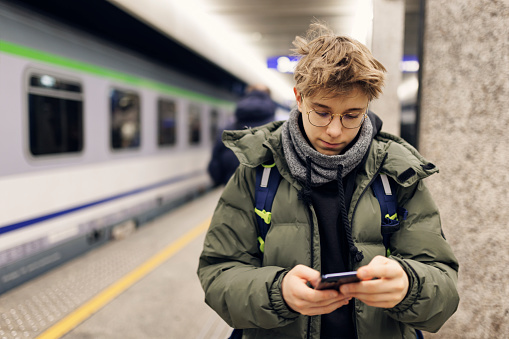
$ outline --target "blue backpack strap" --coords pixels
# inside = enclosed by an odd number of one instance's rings
[[[242,329],[234,329],[228,339],[241,339],[242,337],[243,332]]]
[[[257,216],[258,229],[259,233],[258,241],[260,242],[260,249],[263,254],[264,250],[264,243],[266,235],[270,226],[271,218],[271,211],[274,198],[280,182],[281,176],[274,163],[270,165],[264,165],[257,167],[256,174],[255,208],[255,212]]]
[[[390,251],[389,247],[390,243],[390,237],[392,234],[400,229],[399,219],[405,220],[407,216],[407,211],[403,208],[398,207],[397,202],[397,196],[391,192],[395,192],[393,184],[390,181],[386,174],[379,174],[372,184],[373,191],[379,203],[381,212],[381,230],[384,245],[387,251],[387,256],[390,255]]]
[[[260,244],[260,250],[263,255],[264,249],[264,243],[266,235],[270,226],[271,218],[271,211],[274,198],[280,182],[281,176],[275,164],[267,165],[263,164],[257,167],[256,172],[255,206],[254,210],[257,216],[258,232],[259,233],[258,240]],[[243,333],[243,329],[234,329],[228,339],[241,339]]]

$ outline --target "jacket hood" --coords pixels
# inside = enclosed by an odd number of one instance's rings
[[[412,185],[416,182],[438,172],[438,168],[422,156],[416,149],[403,139],[397,136],[384,132],[380,131],[375,138],[372,147],[371,151],[373,155],[372,159],[379,163],[379,165],[374,164],[373,167],[376,168],[383,166],[381,171],[392,177],[398,183],[403,186],[407,187]]]
[[[403,139],[397,136],[381,131],[382,123],[381,119],[370,111],[368,115],[373,125],[373,130],[374,137],[367,160],[364,164],[364,169],[368,175],[373,176],[380,171],[390,176],[402,186],[409,186],[421,179],[425,178],[438,171],[437,167],[422,156],[416,149]],[[267,162],[275,162],[284,178],[290,176],[288,167],[282,149],[281,132],[284,121],[278,121],[254,128],[224,132],[222,138],[224,144],[234,152],[241,164],[253,168]]]
[[[375,137],[382,129],[383,123],[381,119],[374,113],[373,112],[368,110],[368,117],[370,120],[372,124],[373,130],[373,137]]]
[[[261,164],[271,160],[273,156],[272,152],[279,153],[277,148],[282,149],[281,139],[281,131],[284,121],[276,121],[258,127],[241,130],[227,130],[223,132],[222,137],[223,143],[234,152],[241,164],[253,168]]]

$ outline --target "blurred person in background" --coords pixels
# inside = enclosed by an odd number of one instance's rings
[[[294,42],[295,52],[301,57],[294,72],[296,105],[286,122],[276,122],[247,131],[226,131],[223,139],[242,161],[220,198],[207,233],[199,263],[198,274],[205,293],[205,301],[233,328],[234,338],[332,338],[365,339],[422,338],[422,330],[436,333],[457,309],[459,298],[457,290],[458,262],[443,234],[438,210],[423,180],[439,171],[403,139],[382,131],[382,120],[369,110],[369,103],[381,95],[386,70],[364,45],[353,39],[336,35],[324,25],[313,22],[306,37],[297,37]],[[259,188],[255,180],[257,169],[262,166],[278,169],[281,179],[272,205],[270,227],[263,242],[259,241],[260,231],[254,206]],[[380,173],[392,182],[399,212],[391,216],[381,215],[381,205],[371,186]],[[315,289],[322,274],[353,271],[361,281],[326,290]],[[382,233],[382,218],[400,222],[386,245]]]
[[[238,101],[235,111],[235,121],[224,129],[227,130],[238,130],[260,126],[275,120],[276,103],[271,99],[270,89],[266,86],[262,84],[255,84],[248,87],[244,96]],[[214,186],[225,185],[233,174],[239,165],[239,161],[233,152],[225,146],[222,140],[222,131],[217,137],[208,167],[208,172],[214,183]]]

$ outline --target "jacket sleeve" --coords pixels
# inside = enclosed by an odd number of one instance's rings
[[[272,328],[286,325],[299,315],[286,307],[281,294],[281,282],[286,272],[284,268],[272,266],[262,267],[262,257],[258,247],[256,219],[254,209],[255,170],[241,165],[225,188],[216,208],[204,242],[204,246],[199,260],[198,275],[205,293],[205,301],[213,309],[233,328]]]
[[[392,236],[391,241],[392,258],[398,261],[406,272],[409,278],[409,290],[404,300],[395,307],[387,311],[392,318],[410,325],[417,329],[433,332],[437,331],[457,309],[459,301],[459,296],[457,290],[458,263],[442,232],[439,212],[428,190],[422,181],[409,188],[403,189],[402,206],[408,210],[408,218],[401,223],[401,229]]]

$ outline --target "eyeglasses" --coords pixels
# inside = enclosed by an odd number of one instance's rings
[[[342,126],[348,129],[353,129],[357,128],[362,125],[367,115],[367,108],[365,113],[354,113],[334,114],[326,112],[318,112],[314,109],[307,112],[309,122],[314,126],[319,127],[323,127],[328,126],[331,122],[334,116],[339,116]]]

